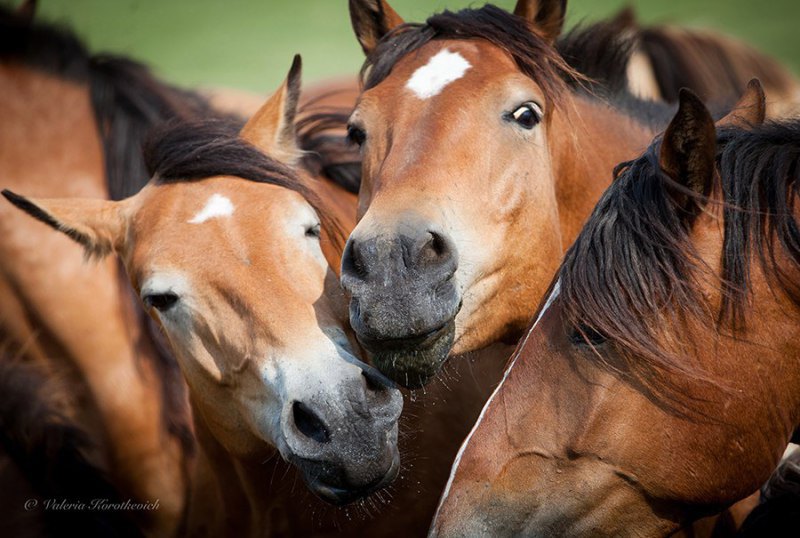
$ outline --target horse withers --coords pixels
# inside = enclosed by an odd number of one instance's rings
[[[800,320],[800,233],[797,204],[800,127],[797,122],[768,124],[758,127],[716,127],[702,102],[687,90],[681,94],[680,107],[665,134],[640,157],[623,165],[567,256],[536,319],[521,344],[503,382],[488,403],[458,457],[431,532],[435,536],[492,535],[665,536],[754,492],[771,474],[800,419],[797,325]],[[751,122],[748,111],[739,111],[725,121],[729,124],[757,124],[763,117],[763,106]]]

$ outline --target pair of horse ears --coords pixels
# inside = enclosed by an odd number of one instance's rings
[[[764,122],[766,114],[766,101],[762,85],[756,78],[749,82],[746,90],[738,102],[729,113],[715,124],[710,113],[700,98],[690,90],[685,88],[680,90],[678,110],[666,130],[662,140],[659,155],[659,165],[677,184],[672,193],[676,205],[691,215],[696,214],[697,205],[693,194],[706,196],[710,194],[716,171],[716,144],[718,127],[730,127],[747,128],[757,126]]]
[[[282,84],[247,122],[240,132],[240,137],[272,157],[289,165],[294,165],[301,155],[296,138],[295,122],[301,90],[302,62],[300,55],[296,55],[286,78]]]
[[[349,0],[349,8],[352,25],[358,40],[365,54],[369,55],[375,48],[382,37],[405,22],[389,4],[386,0]],[[513,13],[527,20],[539,34],[549,42],[553,44],[561,32],[565,17],[567,0],[518,0]]]

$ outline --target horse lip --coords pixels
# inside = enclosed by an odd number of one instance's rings
[[[421,334],[412,336],[397,338],[374,338],[367,336],[357,334],[357,338],[362,345],[370,351],[381,351],[398,349],[402,350],[411,348],[422,349],[432,346],[447,329],[452,320],[451,318],[435,328]]]
[[[339,506],[343,506],[365,497],[383,488],[392,482],[399,475],[400,463],[399,458],[396,454],[390,467],[384,475],[378,478],[371,483],[359,488],[353,489],[342,488],[323,483],[316,481],[310,487],[311,491],[321,499],[331,504]]]

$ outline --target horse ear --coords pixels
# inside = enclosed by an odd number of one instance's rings
[[[22,21],[30,24],[33,20],[37,9],[37,0],[25,0],[15,9],[15,16]]]
[[[729,127],[750,128],[761,125],[765,121],[766,115],[766,96],[762,85],[758,79],[756,78],[750,80],[745,91],[736,104],[728,114],[717,122],[717,127]]]
[[[122,252],[127,235],[127,219],[123,210],[125,203],[99,199],[39,199],[27,198],[7,190],[2,190],[3,196],[15,206],[40,221],[65,234],[84,247],[87,257],[102,258],[114,251]]]
[[[295,163],[300,158],[300,150],[297,144],[295,126],[295,120],[300,94],[302,63],[300,55],[296,55],[286,79],[280,87],[253,116],[245,125],[240,132],[240,137],[270,156],[290,165]]]
[[[535,27],[551,44],[554,43],[561,33],[565,19],[566,12],[567,0],[518,0],[514,10],[514,14],[525,19]]]
[[[363,51],[368,55],[373,51],[382,37],[398,26],[403,25],[404,21],[385,0],[349,0],[349,8],[352,26]]]
[[[710,192],[715,173],[716,153],[716,131],[712,117],[700,98],[690,90],[683,88],[679,94],[679,108],[665,132],[661,145],[659,156],[659,163],[662,169],[683,188],[674,188],[673,196],[678,206],[692,213],[695,206],[691,193],[707,196]]]

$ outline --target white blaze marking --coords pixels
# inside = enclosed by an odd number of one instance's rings
[[[471,65],[465,58],[458,53],[451,52],[446,48],[432,57],[427,64],[417,69],[408,81],[406,87],[414,92],[419,99],[427,99],[440,93],[448,84],[461,78]]]
[[[234,207],[230,199],[219,194],[213,194],[209,199],[203,209],[195,215],[192,219],[187,222],[192,223],[202,223],[210,219],[232,215],[234,211]]]
[[[484,418],[487,410],[507,379],[519,356],[520,352],[525,346],[530,335],[536,327],[543,316],[558,296],[560,292],[560,280],[555,283],[550,295],[545,303],[536,320],[518,347],[516,352],[500,383],[498,385],[483,408],[475,424],[463,443],[460,448],[455,459],[448,482],[445,489],[434,517],[434,522],[438,518],[439,512],[445,500],[448,496],[456,473],[462,457],[465,450],[475,432]]]

